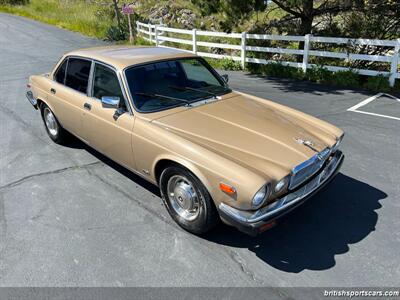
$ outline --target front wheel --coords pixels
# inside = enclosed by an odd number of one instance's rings
[[[202,234],[213,228],[219,222],[218,214],[212,199],[207,190],[198,178],[185,168],[178,166],[173,166],[165,168],[160,177],[160,188],[162,197],[169,213],[176,223],[189,232],[196,234]]]
[[[43,103],[41,106],[41,113],[44,124],[47,132],[50,138],[55,142],[59,144],[62,144],[66,142],[67,137],[67,133],[60,125],[57,119],[52,111],[47,105]]]

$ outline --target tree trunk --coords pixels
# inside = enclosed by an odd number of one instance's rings
[[[115,14],[117,21],[118,27],[121,28],[121,23],[119,11],[118,4],[118,0],[113,0],[113,3]]]
[[[300,19],[300,26],[298,34],[303,36],[307,34],[310,34],[312,30],[313,16],[314,12],[313,5],[314,0],[304,0],[302,4],[302,8],[303,14],[301,18]],[[299,42],[298,50],[299,49],[300,50],[304,49],[304,42]],[[302,57],[298,55],[298,61],[302,61]]]
[[[310,34],[312,30],[312,24],[313,20],[311,19],[305,19],[301,18],[301,21],[299,31],[299,35],[301,35],[303,36],[307,34]],[[304,41],[300,41],[298,47],[299,50],[303,50],[304,48]],[[303,60],[302,56],[300,55],[297,56],[297,61],[300,62]]]

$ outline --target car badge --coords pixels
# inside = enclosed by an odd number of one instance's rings
[[[307,140],[300,138],[297,137],[293,139],[297,142],[297,143],[302,144],[307,147],[316,152],[318,152],[318,150],[314,148],[314,142],[310,140]]]

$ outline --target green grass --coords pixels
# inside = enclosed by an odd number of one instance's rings
[[[78,32],[91,37],[103,38],[105,37],[107,28],[111,25],[112,21],[110,17],[104,16],[104,7],[84,1],[74,0],[31,0],[30,4],[13,6],[7,5],[0,5],[0,12],[10,13],[26,17],[73,31]]]

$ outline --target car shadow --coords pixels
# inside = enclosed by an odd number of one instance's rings
[[[359,242],[368,236],[375,228],[378,218],[377,210],[382,207],[379,201],[387,197],[387,194],[363,182],[339,173],[335,179],[327,187],[304,204],[278,221],[275,227],[254,238],[241,233],[229,226],[222,225],[204,237],[210,241],[232,247],[246,248],[253,252],[264,262],[275,268],[285,272],[298,273],[304,270],[323,270],[331,268],[335,265],[335,255],[342,254],[349,251],[349,245]]]
[[[273,267],[282,271],[296,273],[306,270],[325,270],[335,266],[335,255],[343,254],[349,251],[349,245],[359,242],[375,230],[378,218],[377,210],[381,208],[380,201],[386,198],[387,194],[380,190],[346,175],[339,173],[331,183],[317,194],[291,213],[278,220],[277,225],[273,228],[256,237],[252,237],[242,233],[232,227],[221,224],[209,233],[201,237],[211,242],[238,248],[246,248],[255,253],[258,258]],[[85,150],[107,165],[155,195],[160,198],[160,193],[157,187],[125,168],[116,163],[82,142],[76,139],[74,146]]]

